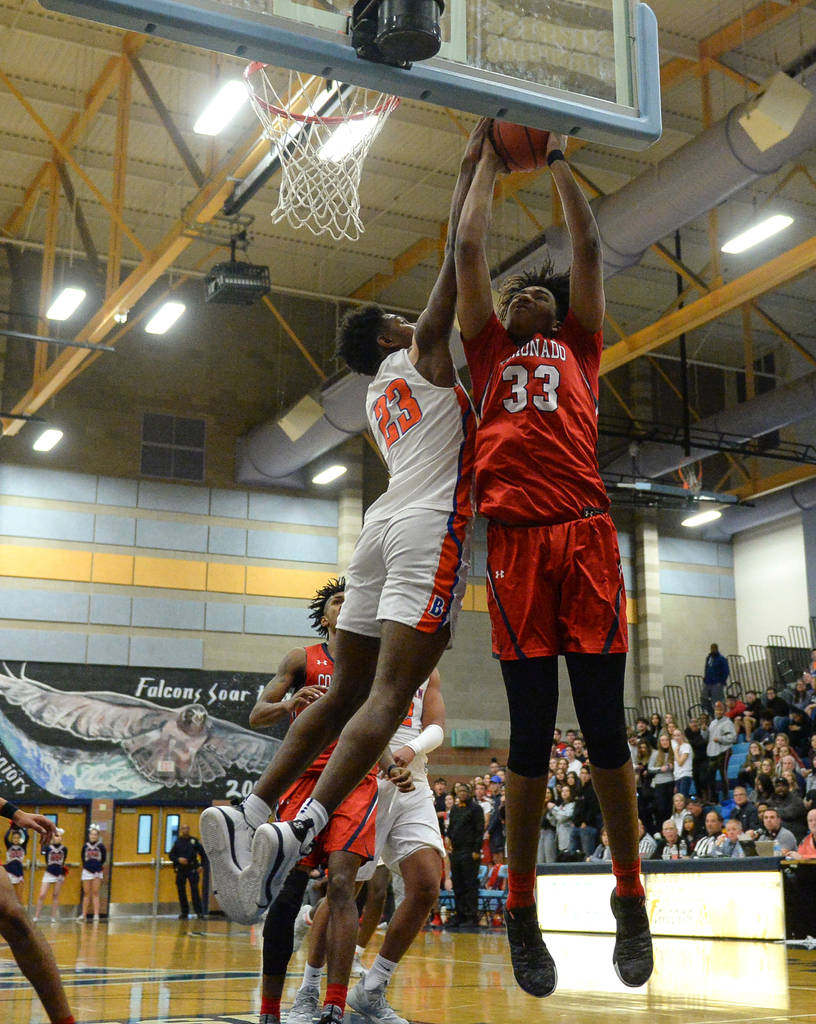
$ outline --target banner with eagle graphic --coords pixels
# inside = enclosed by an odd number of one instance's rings
[[[246,796],[279,747],[286,728],[285,720],[262,733],[248,729],[248,715],[270,678],[269,674],[0,661],[0,794],[22,805],[103,798],[198,804]]]

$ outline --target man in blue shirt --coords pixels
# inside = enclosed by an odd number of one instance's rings
[[[711,644],[710,652],[705,661],[704,674],[704,690],[701,698],[702,702],[709,710],[713,710],[713,706],[716,701],[724,701],[725,695],[725,685],[730,673],[728,662],[726,658],[720,654],[717,644]]]

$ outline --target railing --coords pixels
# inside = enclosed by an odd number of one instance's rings
[[[768,661],[768,655],[765,647],[757,644],[747,644],[747,660],[751,668],[753,688],[761,694],[767,686],[772,685],[773,680]]]
[[[648,717],[655,713],[662,718],[663,714],[661,698],[653,695],[644,695],[641,699],[642,714]]]
[[[666,708],[673,716],[676,723],[682,728],[684,721],[687,716],[687,706],[684,691],[681,686],[674,684],[666,684],[663,690],[663,697]]]
[[[811,648],[816,648],[816,615],[810,617],[810,622]]]

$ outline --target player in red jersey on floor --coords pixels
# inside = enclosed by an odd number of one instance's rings
[[[587,743],[593,782],[608,830],[616,885],[611,901],[618,928],[613,963],[620,979],[629,986],[643,985],[653,971],[652,949],[639,866],[635,781],[626,738],[623,695],[627,638],[625,594],[615,529],[596,457],[599,372],[605,306],[601,242],[593,214],[562,153],[567,138],[552,133],[546,154],[572,241],[573,261],[568,275],[554,275],[551,268],[506,280],[500,293],[499,318],[494,311],[489,268],[485,251],[495,179],[504,166],[487,140],[465,202],[456,239],[457,311],[480,421],[477,433],[475,473],[478,511],[488,519],[488,599],[495,655],[500,661],[510,709],[511,732],[506,791],[509,886],[506,920],[515,976],[522,989],[538,996],[548,996],[556,986],[556,968],[540,936],[534,898],[536,855],[558,699],[557,655],[565,655],[578,719]]]

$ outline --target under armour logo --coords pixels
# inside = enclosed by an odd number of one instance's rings
[[[505,577],[505,572],[502,570],[497,570],[494,572],[494,576],[496,579],[500,579]]]
[[[318,659],[317,662],[318,665],[327,665],[330,663],[326,660],[322,660]]]

